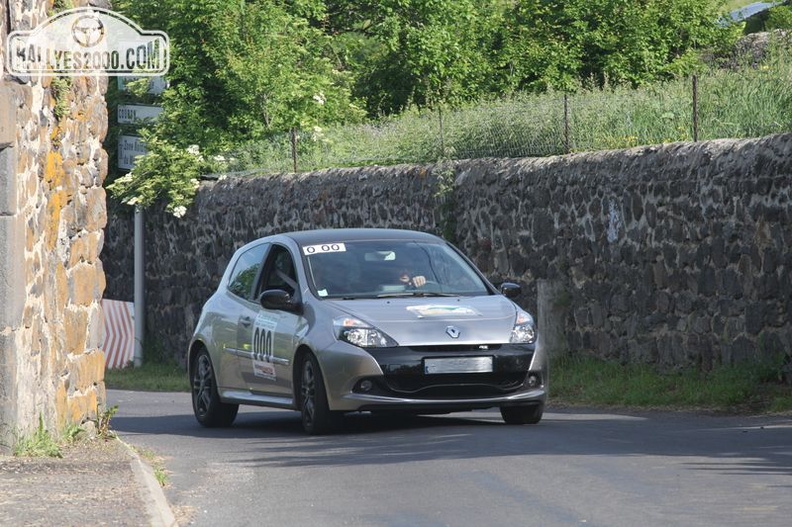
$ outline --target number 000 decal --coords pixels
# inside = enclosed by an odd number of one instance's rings
[[[325,244],[313,245],[303,247],[303,253],[310,256],[310,255],[322,253],[342,252],[346,251],[344,243],[329,243]]]
[[[254,374],[258,377],[262,377],[274,380],[276,375],[272,360],[274,353],[274,336],[278,321],[278,317],[263,313],[259,313],[255,321],[251,341],[252,358]]]
[[[255,360],[263,361],[267,361],[271,360],[273,353],[273,343],[274,333],[272,330],[261,327],[256,327],[253,332],[252,345],[253,356]]]

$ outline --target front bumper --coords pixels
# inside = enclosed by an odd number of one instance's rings
[[[430,411],[451,411],[513,405],[544,403],[546,399],[546,369],[531,371],[538,366],[534,363],[535,345],[517,344],[489,345],[419,346],[372,349],[367,351],[379,367],[375,375],[359,375],[351,380],[340,390],[330,389],[332,410],[348,411],[389,409],[404,409]],[[491,357],[492,371],[476,373],[429,373],[425,365],[425,359],[457,358]]]
[[[548,395],[544,389],[530,390],[507,396],[459,399],[418,399],[375,396],[363,394],[351,393],[344,397],[344,403],[340,409],[344,411],[404,410],[410,410],[427,412],[460,411],[507,406],[518,406],[534,404],[545,404]]]

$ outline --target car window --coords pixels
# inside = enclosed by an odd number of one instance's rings
[[[397,240],[369,241],[340,241],[336,243],[306,246],[301,248],[306,260],[306,270],[317,296],[332,298],[344,297],[363,298],[411,292],[430,294],[455,295],[485,295],[491,293],[476,271],[450,246],[444,243],[435,243]],[[414,277],[422,277],[415,286]]]
[[[261,280],[255,294],[259,295],[262,291],[270,289],[281,289],[286,291],[292,295],[294,295],[298,287],[293,259],[289,251],[285,247],[278,245],[274,245],[267,258]]]
[[[246,299],[250,298],[252,287],[259,272],[268,244],[261,244],[246,251],[240,256],[235,265],[228,283],[228,290],[232,293]]]

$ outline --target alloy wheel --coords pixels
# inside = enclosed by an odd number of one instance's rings
[[[210,408],[214,383],[214,376],[208,355],[202,354],[198,358],[193,379],[193,391],[196,404],[197,413],[202,416],[206,415]]]
[[[301,388],[303,411],[303,419],[309,426],[313,424],[315,419],[316,405],[316,374],[311,360],[304,360]]]

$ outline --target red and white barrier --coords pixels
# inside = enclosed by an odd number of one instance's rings
[[[104,314],[105,337],[103,346],[106,362],[106,369],[122,368],[132,362],[134,358],[134,303],[104,299],[101,301]]]

